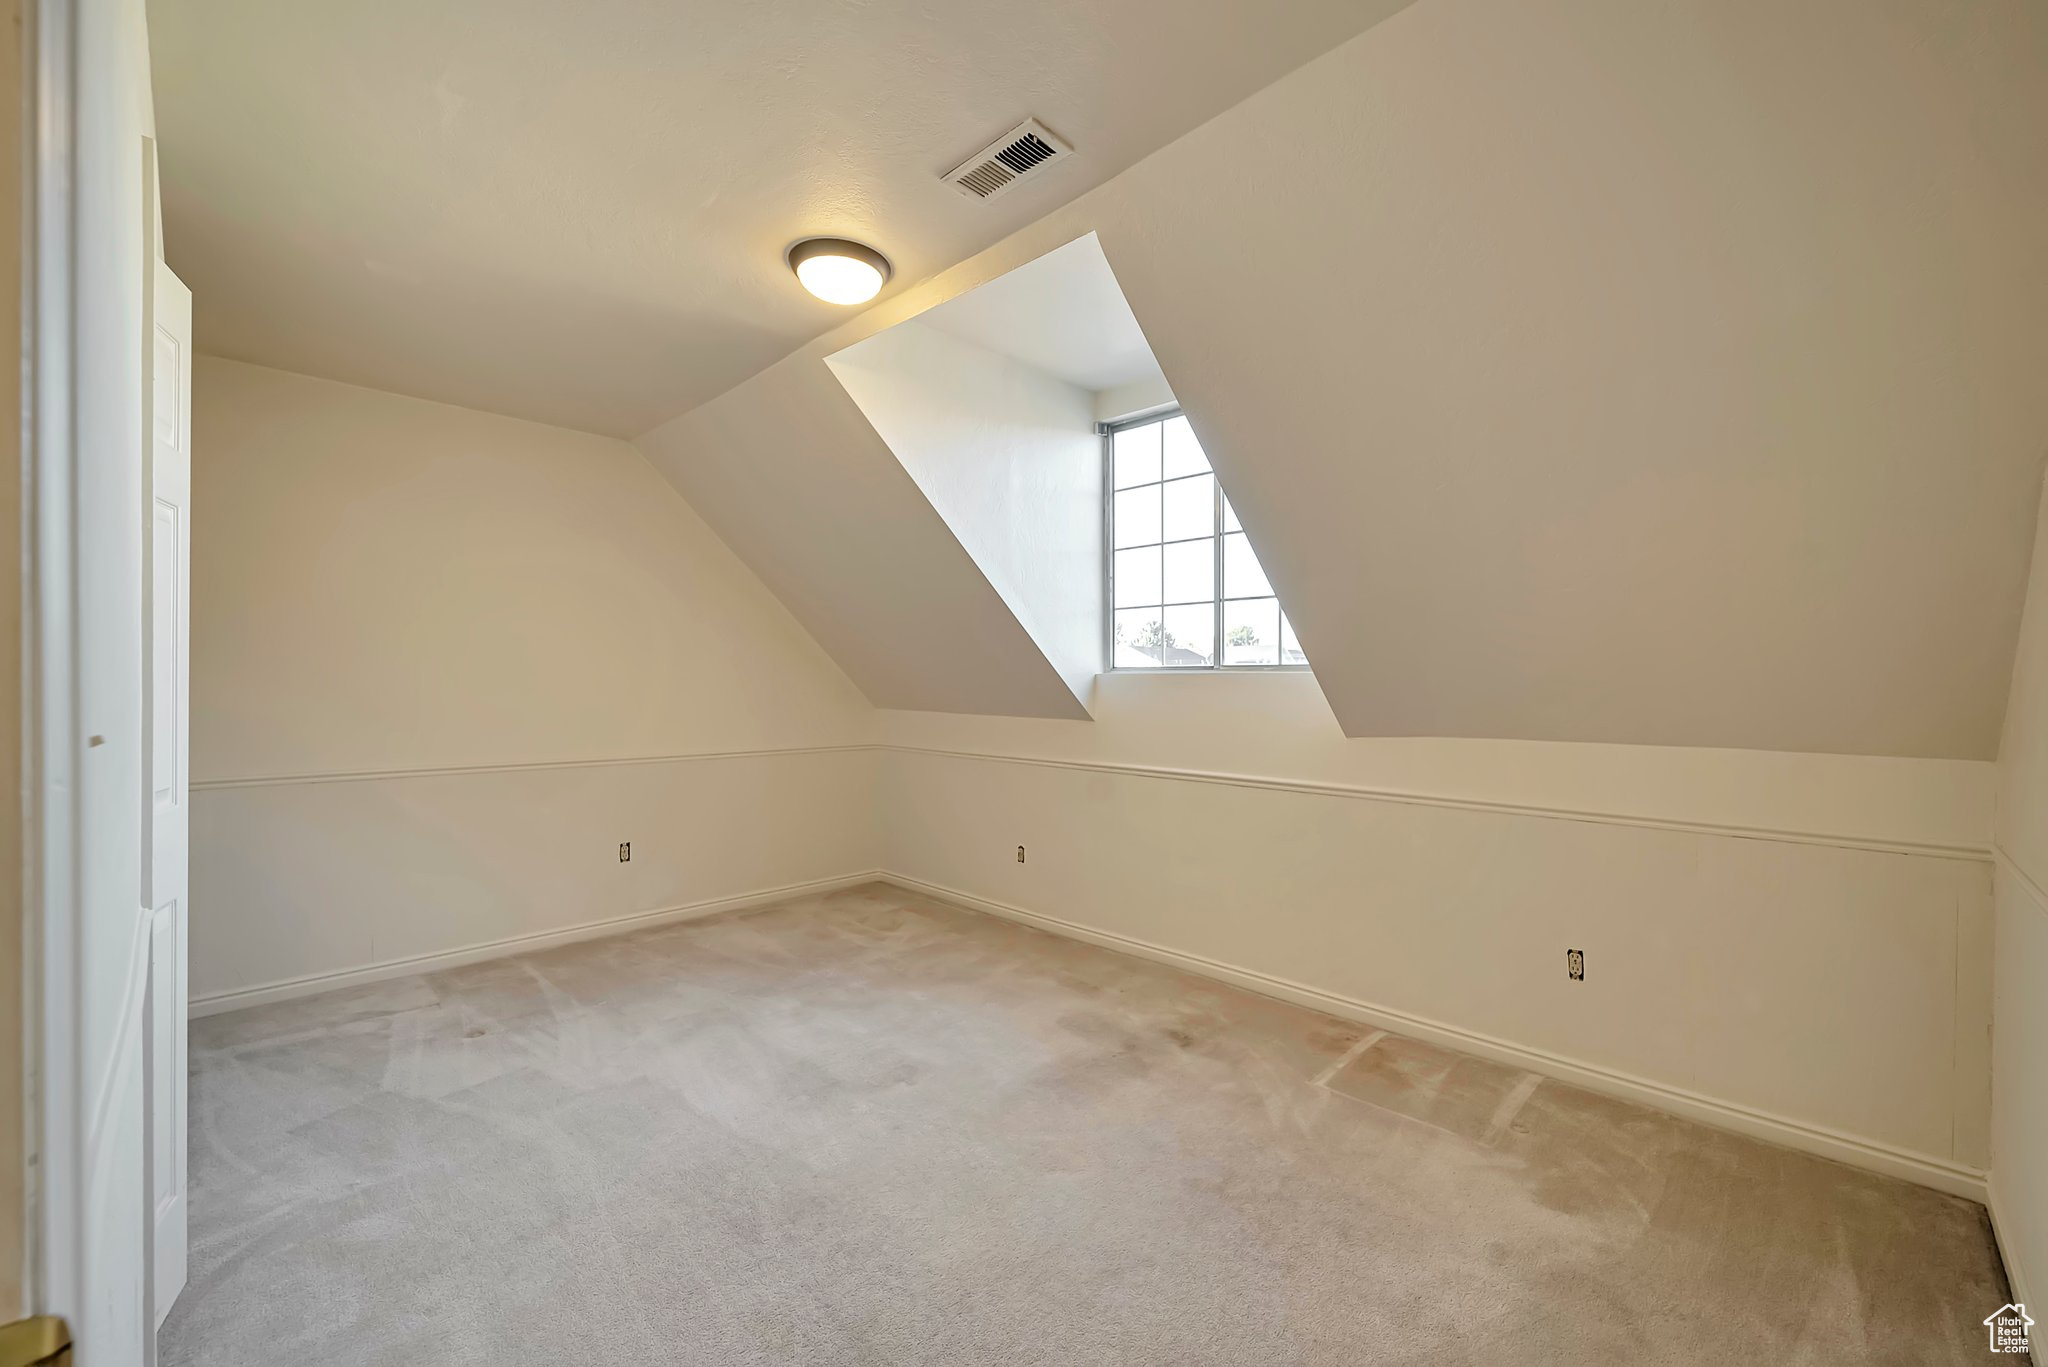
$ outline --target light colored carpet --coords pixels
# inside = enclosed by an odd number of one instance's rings
[[[1982,1210],[1969,1204],[878,886],[195,1022],[191,1282],[165,1329],[168,1367],[346,1364],[1283,1364],[1976,1362],[1986,1351],[1980,1320],[2007,1296]]]

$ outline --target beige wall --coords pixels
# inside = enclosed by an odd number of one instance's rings
[[[21,239],[19,234],[23,97],[22,27],[19,3],[0,6],[0,377],[0,490],[0,981],[8,990],[0,993],[0,1324],[23,1314],[22,1279],[25,1232],[23,1224],[23,1022],[21,779],[21,582],[20,313]]]
[[[844,676],[633,448],[626,443],[202,356],[194,380],[192,992],[202,998],[851,874],[872,866],[867,753],[842,748],[865,740],[871,709]]]
[[[856,690],[634,449],[623,442],[203,356],[194,371],[195,517],[204,515],[206,536],[194,540],[194,781],[354,771],[623,758],[843,742],[868,709]]]
[[[2000,760],[1997,828],[1991,1205],[2018,1300],[2045,1289],[2040,1279],[2048,1275],[2048,992],[2048,813],[2048,498],[2044,500]]]
[[[1313,1000],[1484,1051],[1503,1044],[1511,1057],[1730,1126],[1978,1195],[1987,1149],[1990,877],[1987,846],[1991,765],[1705,750],[1442,740],[1347,741],[1308,675],[1264,673],[1222,676],[1113,674],[1098,681],[1092,725],[884,711],[879,719],[886,868],[929,884],[1056,920],[1129,947],[1132,941],[1307,990]],[[1587,951],[1587,981],[1568,981],[1565,949]]]

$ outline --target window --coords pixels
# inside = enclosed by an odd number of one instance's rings
[[[1108,546],[1105,566],[1110,624],[1111,669],[1299,667],[1307,662],[1254,552],[1184,414],[1171,412],[1105,428]]]

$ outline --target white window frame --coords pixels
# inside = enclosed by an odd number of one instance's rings
[[[1213,503],[1211,532],[1214,560],[1212,588],[1213,631],[1212,644],[1213,662],[1207,665],[1169,665],[1119,668],[1116,663],[1115,509],[1114,439],[1118,432],[1163,423],[1186,414],[1177,404],[1095,426],[1101,442],[1103,509],[1102,539],[1103,629],[1103,655],[1106,671],[1134,675],[1175,674],[1207,675],[1222,672],[1306,672],[1312,667],[1307,661],[1233,664],[1222,662],[1226,651],[1225,615],[1226,603],[1224,511],[1226,500],[1221,478],[1210,461]],[[1285,654],[1285,629],[1275,643],[1275,657]],[[1285,621],[1285,603],[1278,603],[1280,620]],[[1277,587],[1272,596],[1278,600]]]

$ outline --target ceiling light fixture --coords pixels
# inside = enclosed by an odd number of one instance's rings
[[[892,274],[890,263],[881,253],[860,243],[838,238],[812,238],[796,243],[787,253],[788,263],[807,292],[832,304],[851,305],[863,303],[875,297]]]

